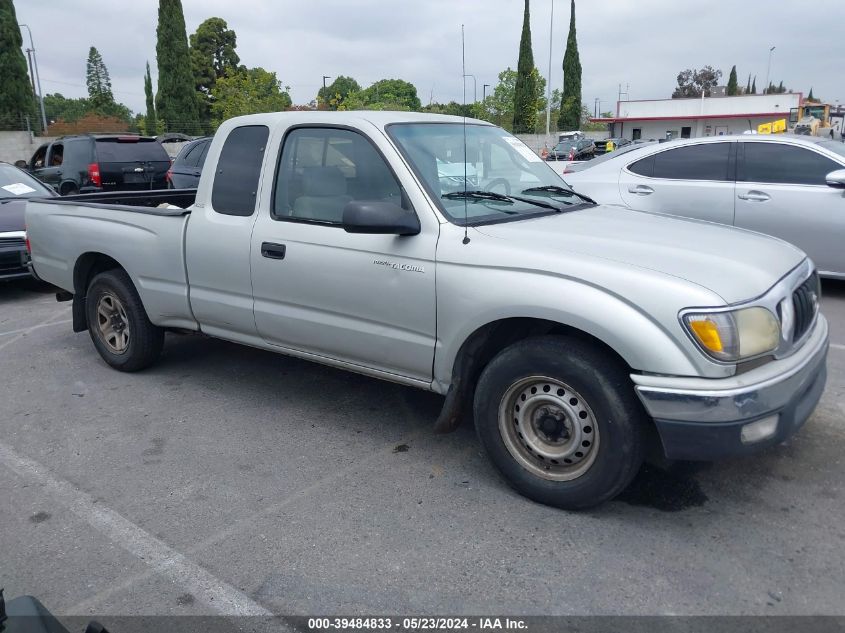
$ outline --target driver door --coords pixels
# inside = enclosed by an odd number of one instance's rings
[[[436,332],[435,255],[439,226],[431,213],[418,213],[422,232],[411,236],[350,234],[342,226],[343,207],[351,200],[388,200],[413,213],[427,203],[388,144],[376,146],[377,139],[348,128],[319,127],[295,127],[286,131],[279,156],[272,196],[264,200],[253,232],[251,254],[255,322],[260,336],[272,345],[426,383],[431,381]]]

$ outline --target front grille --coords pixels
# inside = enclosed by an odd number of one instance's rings
[[[814,321],[818,310],[820,289],[818,273],[814,271],[812,275],[794,291],[792,296],[794,311],[794,316],[793,341],[798,341],[803,337]]]
[[[25,247],[25,239],[21,237],[4,237],[0,236],[0,247]]]

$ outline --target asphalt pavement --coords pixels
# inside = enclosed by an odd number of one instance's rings
[[[194,614],[633,614],[845,614],[845,283],[824,283],[823,311],[832,324],[828,387],[815,415],[794,439],[762,455],[710,464],[678,464],[668,472],[647,466],[621,498],[590,512],[570,513],[536,504],[511,491],[487,462],[469,425],[443,437],[431,433],[442,400],[434,395],[266,352],[191,335],[168,335],[162,362],[144,373],[125,374],[109,369],[96,353],[87,334],[71,333],[69,303],[56,303],[48,287],[22,282],[0,285],[0,585],[9,597],[30,593],[61,615]]]

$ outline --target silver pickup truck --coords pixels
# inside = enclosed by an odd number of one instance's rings
[[[820,286],[812,261],[788,243],[747,231],[600,205],[572,191],[536,154],[504,130],[480,121],[424,114],[376,112],[299,112],[245,116],[224,122],[211,143],[198,190],[101,195],[28,203],[26,219],[34,273],[63,290],[57,298],[73,300],[73,331],[88,330],[97,351],[110,366],[123,371],[143,370],[159,358],[167,330],[187,330],[324,363],[445,395],[435,430],[443,432],[470,418],[492,462],[512,486],[534,500],[568,509],[589,507],[615,496],[630,482],[648,452],[671,459],[708,459],[750,452],[785,440],[809,418],[824,389],[829,326],[818,311]]]

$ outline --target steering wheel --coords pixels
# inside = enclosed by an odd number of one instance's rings
[[[485,190],[495,193],[502,193],[494,191],[494,187],[503,187],[505,195],[511,195],[511,188],[510,184],[508,180],[504,178],[495,178],[486,185]]]

